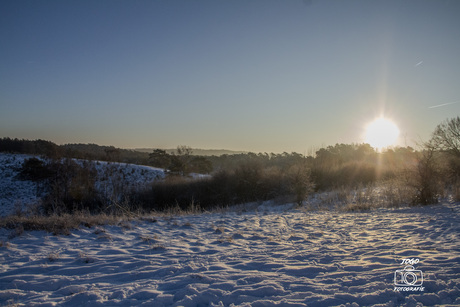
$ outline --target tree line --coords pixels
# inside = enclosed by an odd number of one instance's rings
[[[317,150],[314,156],[307,156],[296,153],[247,153],[206,157],[193,155],[193,150],[186,146],[178,146],[176,152],[170,153],[158,148],[149,153],[144,153],[93,144],[65,145],[60,146],[48,141],[38,140],[34,141],[5,138],[0,139],[0,152],[15,152],[46,156],[52,159],[58,157],[92,159],[142,164],[168,169],[170,174],[165,181],[154,183],[151,189],[135,195],[128,195],[132,200],[131,205],[149,209],[164,209],[177,204],[185,209],[190,203],[197,203],[206,209],[215,205],[227,205],[242,202],[288,197],[290,201],[301,203],[312,191],[324,191],[342,187],[355,188],[378,182],[383,182],[397,179],[399,184],[410,188],[412,194],[411,199],[412,204],[427,204],[436,202],[445,189],[450,188],[460,199],[460,117],[444,121],[437,126],[430,139],[417,150],[410,147],[399,147],[377,153],[369,144],[338,144]],[[91,194],[84,194],[83,190],[88,190],[94,181],[91,177],[92,171],[77,168],[68,160],[61,159],[68,165],[51,164],[53,171],[47,170],[49,178],[65,178],[68,189],[64,191],[64,202],[72,199],[73,205],[66,204],[66,208],[76,207],[76,203],[94,203],[94,190],[90,189]],[[36,174],[37,169],[46,169],[36,165],[37,161],[31,161],[28,165],[24,165],[25,173],[40,178],[40,174]],[[193,172],[202,173],[211,173],[212,177],[198,181],[185,180],[186,175]],[[103,204],[98,200],[96,208],[104,208]],[[70,168],[69,174],[66,178],[63,174]]]

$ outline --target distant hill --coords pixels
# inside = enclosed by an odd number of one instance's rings
[[[105,146],[94,144],[82,144],[82,143],[58,145],[50,141],[42,140],[30,140],[5,137],[0,137],[0,152],[18,153],[39,155],[52,156],[64,156],[76,158],[108,161],[115,161],[138,164],[146,164],[149,158],[149,154],[154,150],[159,148],[143,148],[129,149],[117,148],[113,146]],[[200,149],[192,148],[192,154],[198,156],[212,156],[231,155],[246,154],[250,152],[246,151],[238,151],[222,149]],[[163,149],[170,153],[176,153],[176,148],[172,149]]]
[[[240,154],[244,154],[249,152],[245,151],[237,151],[221,149],[194,149],[193,147],[193,155],[204,156],[220,156],[225,154],[229,155]],[[137,148],[132,150],[134,150],[134,151],[151,153],[155,148]],[[175,153],[177,149],[164,149],[166,152],[171,153]]]

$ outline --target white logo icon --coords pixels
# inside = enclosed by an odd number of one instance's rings
[[[417,270],[411,265],[407,265],[401,270],[396,270],[394,276],[394,283],[396,286],[409,287],[420,287],[423,283],[423,273],[421,270]]]

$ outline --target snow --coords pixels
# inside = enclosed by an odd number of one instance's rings
[[[4,216],[13,213],[15,209],[18,209],[27,204],[31,204],[37,202],[42,195],[37,187],[37,184],[31,181],[26,181],[20,180],[16,177],[18,176],[24,160],[32,157],[31,155],[17,154],[8,154],[0,153],[0,216]]]
[[[140,306],[332,306],[383,306],[460,305],[460,203],[446,201],[442,204],[422,207],[385,208],[352,213],[334,209],[316,210],[309,206],[297,207],[292,204],[277,205],[271,202],[255,203],[220,211],[187,215],[159,215],[127,223],[74,230],[67,236],[38,231],[27,231],[18,236],[13,236],[14,230],[0,229],[0,305],[49,306]],[[420,259],[414,266],[423,276],[423,291],[396,291],[394,281],[395,271],[404,269],[403,259]]]
[[[98,191],[107,197],[112,199],[118,197],[123,191],[140,190],[147,186],[153,181],[162,179],[166,176],[163,169],[146,166],[122,163],[99,161],[92,161],[91,164],[97,171],[96,187]],[[20,154],[10,154],[0,153],[0,216],[5,216],[10,214],[17,210],[27,207],[27,205],[37,203],[44,193],[35,182],[26,180],[20,180],[18,176],[24,160],[28,159],[32,157],[41,158],[36,156]],[[75,160],[78,164],[83,165],[83,160]]]
[[[284,206],[273,210],[265,204],[260,209],[249,212],[218,212],[179,216],[159,216],[125,225],[78,229],[67,236],[54,236],[46,232],[32,231],[8,240],[9,231],[2,228],[0,235],[3,245],[0,249],[0,304],[17,303],[29,306],[50,305],[77,306],[83,304],[113,306],[135,306],[144,304],[158,306],[262,306],[280,305],[319,306],[347,304],[392,306],[403,304],[413,305],[460,304],[460,206],[457,202],[424,207],[380,210],[357,213],[347,213],[336,211],[307,211]],[[417,258],[421,260],[415,267],[423,272],[423,291],[414,292],[394,291],[394,272],[405,268],[401,263],[404,258]]]
[[[115,198],[120,201],[124,191],[141,190],[154,181],[164,179],[165,177],[165,172],[163,169],[147,166],[131,164],[100,161],[95,161],[93,164],[97,170],[96,189],[107,197],[110,198]],[[80,160],[76,160],[81,164],[84,162]]]

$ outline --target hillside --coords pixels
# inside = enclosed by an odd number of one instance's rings
[[[202,156],[214,156],[229,155],[242,154],[249,153],[246,151],[239,151],[220,149],[198,149],[192,148],[193,152],[193,155]],[[135,148],[134,151],[147,153],[151,153],[155,148]],[[166,152],[171,153],[175,153],[177,149],[164,149]]]
[[[4,216],[13,213],[16,209],[20,210],[30,204],[36,203],[44,194],[43,189],[35,182],[28,180],[21,180],[19,177],[20,170],[24,160],[35,156],[32,155],[16,154],[10,154],[0,153],[0,216]],[[165,174],[162,169],[151,167],[131,164],[100,161],[92,161],[97,172],[96,187],[100,193],[107,195],[112,194],[115,188],[122,186],[126,190],[140,190],[153,181],[164,178]],[[74,161],[82,163],[79,159]]]

